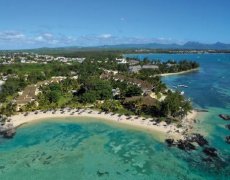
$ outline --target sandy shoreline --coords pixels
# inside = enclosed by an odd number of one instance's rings
[[[188,71],[183,71],[175,73],[168,73],[160,74],[158,75],[163,77],[166,76],[177,75],[184,74],[192,72],[197,71],[200,69],[198,68],[194,68],[196,69],[186,70]]]
[[[150,118],[143,120],[143,117],[132,116],[128,116],[130,117],[124,115],[120,116],[117,114],[108,113],[108,114],[103,113],[99,113],[99,111],[93,110],[87,110],[81,109],[79,110],[75,109],[71,109],[65,108],[67,109],[52,111],[48,111],[45,113],[41,112],[43,111],[38,111],[37,113],[33,112],[28,113],[28,115],[22,114],[15,115],[10,117],[11,121],[6,123],[7,127],[7,124],[11,124],[15,127],[18,127],[26,123],[36,122],[37,121],[47,119],[74,118],[86,117],[98,120],[102,120],[107,122],[109,123],[113,122],[121,124],[128,125],[132,127],[141,128],[155,133],[159,133],[168,138],[180,139],[184,137],[185,129],[186,129],[188,123],[188,126],[192,126],[192,122],[194,122],[195,117],[196,119],[197,112],[193,111],[185,117],[183,121],[186,121],[186,126],[183,125],[183,127],[179,128],[174,124],[167,125],[165,122],[158,123],[158,124],[155,122]]]

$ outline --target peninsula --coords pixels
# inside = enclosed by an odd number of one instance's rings
[[[161,81],[160,76],[166,74],[182,73],[190,71],[197,70],[200,65],[195,62],[186,60],[180,61],[169,60],[165,61],[144,59],[144,60],[125,58],[115,53],[93,53],[89,56],[85,57],[80,56],[70,57],[43,55],[28,53],[9,53],[5,54],[0,57],[0,78],[4,82],[1,89],[0,96],[1,129],[4,131],[13,127],[17,127],[25,123],[31,122],[42,119],[66,117],[86,117],[104,119],[144,128],[162,133],[166,136],[178,139],[182,138],[188,132],[195,118],[196,113],[192,109],[191,102],[184,97],[181,92],[168,89],[165,84]]]

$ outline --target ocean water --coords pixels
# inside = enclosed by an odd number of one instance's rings
[[[151,59],[177,59],[175,60],[188,59],[198,61],[201,65],[200,71],[182,75],[164,77],[163,80],[170,87],[180,84],[187,84],[189,88],[182,89],[187,97],[191,99],[196,108],[207,109],[209,112],[203,114],[198,117],[198,122],[195,127],[198,131],[206,136],[212,146],[217,148],[221,158],[211,163],[202,160],[207,157],[202,152],[202,148],[192,152],[185,152],[175,148],[168,148],[165,143],[161,143],[155,135],[139,130],[108,124],[98,120],[86,119],[66,119],[58,120],[52,119],[22,126],[17,130],[17,134],[14,139],[6,140],[0,139],[0,179],[8,180],[61,179],[87,179],[103,179],[145,180],[162,180],[179,179],[183,180],[188,179],[211,179],[215,180],[224,179],[230,179],[230,145],[225,143],[225,136],[230,135],[230,131],[225,128],[226,122],[217,117],[219,113],[230,113],[229,109],[230,105],[230,70],[230,55],[224,54],[184,55],[151,54],[147,55],[137,55],[141,58],[147,57]]]
[[[230,54],[150,54],[146,55],[140,54],[138,55],[129,55],[132,56],[138,56],[138,58],[142,59],[146,57],[150,59],[160,59],[164,61],[169,59],[173,59],[178,61],[186,59],[198,62],[200,65],[199,71],[191,72],[186,74],[162,77],[162,80],[172,89],[177,90],[184,91],[186,97],[192,100],[194,108],[209,110],[209,112],[203,114],[203,117],[200,117],[200,121],[197,125],[197,128],[201,128],[201,132],[205,134],[212,140],[215,145],[220,145],[220,148],[230,150],[230,146],[226,145],[224,141],[225,136],[230,135],[230,131],[225,128],[225,125],[230,123],[222,120],[218,117],[219,114],[223,114],[225,113],[230,114]],[[176,88],[174,87],[180,84],[184,84],[190,86],[187,88]]]

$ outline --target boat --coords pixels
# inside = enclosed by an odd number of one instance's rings
[[[178,87],[182,87],[187,88],[189,87],[187,85],[179,84]]]

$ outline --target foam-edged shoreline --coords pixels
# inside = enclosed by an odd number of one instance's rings
[[[151,118],[146,118],[148,119],[143,120],[143,117],[133,116],[126,116],[124,115],[120,116],[117,114],[107,113],[101,112],[94,110],[90,110],[79,109],[81,110],[73,109],[70,110],[66,109],[62,110],[57,110],[47,111],[44,113],[41,111],[36,112],[38,113],[33,112],[21,113],[10,117],[11,121],[6,123],[10,124],[9,123],[13,125],[14,127],[18,127],[24,124],[35,122],[42,120],[66,118],[81,118],[85,117],[100,120],[102,120],[109,123],[109,122],[113,122],[121,124],[127,125],[138,128],[143,128],[147,130],[150,132],[158,133],[162,134],[165,138],[167,137],[171,137],[175,139],[179,139],[183,138],[184,130],[184,128],[179,128],[174,124],[167,125],[165,122],[157,123],[153,122]],[[190,122],[191,121],[196,118],[197,112],[196,114],[193,110],[191,114],[190,112],[186,117],[186,121]]]
[[[183,71],[175,73],[168,73],[158,74],[158,76],[165,77],[163,76],[168,76],[177,75],[184,74],[192,72],[199,71],[199,68],[194,68],[196,69],[192,69],[185,71]]]

